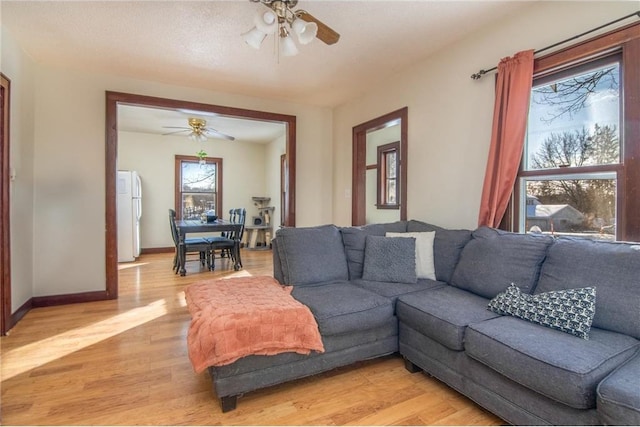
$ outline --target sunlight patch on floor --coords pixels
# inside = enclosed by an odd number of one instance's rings
[[[241,270],[230,274],[229,275],[222,278],[221,277],[222,280],[231,278],[244,277],[249,277],[253,276],[251,273],[245,270]]]
[[[118,266],[118,270],[122,270],[130,268],[138,267],[143,266],[149,264],[148,262],[133,262],[129,263],[119,263]]]
[[[66,356],[74,352],[90,346],[167,314],[167,304],[165,299],[160,299],[145,306],[139,307],[87,326],[70,330],[66,332],[13,349],[2,354],[1,380],[3,381]]]

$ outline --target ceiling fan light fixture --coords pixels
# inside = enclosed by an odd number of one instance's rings
[[[279,43],[279,51],[282,56],[294,56],[298,54],[298,49],[293,40],[289,35],[288,31],[286,29],[282,28],[283,31],[281,33]]]
[[[188,137],[192,140],[198,142],[203,142],[207,141],[207,138],[203,133],[191,132]]]
[[[246,33],[242,34],[244,40],[254,48],[259,48],[266,35],[274,34],[277,38],[279,56],[292,56],[297,55],[298,49],[289,33],[294,32],[298,41],[302,45],[309,44],[316,38],[329,45],[335,44],[340,36],[337,32],[306,11],[301,9],[295,10],[299,0],[249,0],[254,3],[259,3],[267,7],[268,11],[255,15],[253,20],[256,27]],[[256,34],[253,30],[261,32],[261,34]]]
[[[259,50],[263,41],[266,37],[268,35],[257,28],[258,27],[253,27],[252,29],[242,35],[245,42],[254,49]]]
[[[266,34],[274,34],[277,29],[279,24],[277,15],[272,11],[270,10],[261,14],[257,14],[254,18],[254,23],[256,28],[262,32]]]
[[[306,22],[301,19],[295,19],[292,24],[292,29],[296,34],[300,43],[304,45],[311,43],[315,38],[317,34],[318,30],[318,25],[313,22]]]

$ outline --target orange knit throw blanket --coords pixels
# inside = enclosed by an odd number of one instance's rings
[[[291,295],[292,287],[280,285],[273,277],[259,276],[204,281],[195,283],[186,288],[185,293],[188,308],[192,317],[187,339],[190,360],[196,372],[200,373],[210,366],[220,366],[229,364],[247,355],[272,355],[285,352],[308,354],[312,351],[325,352],[316,321],[308,307],[294,299]]]

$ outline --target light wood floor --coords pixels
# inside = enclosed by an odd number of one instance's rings
[[[430,424],[453,425],[495,425],[505,423],[441,383],[421,373],[411,374],[404,369],[401,357],[390,356],[247,394],[239,399],[237,410],[222,415],[207,373],[196,375],[189,362],[185,343],[190,317],[185,306],[183,288],[193,281],[232,275],[272,275],[271,251],[243,251],[244,270],[237,272],[229,271],[226,261],[216,265],[216,272],[200,271],[197,263],[189,263],[186,277],[175,276],[171,270],[172,254],[144,255],[137,262],[120,265],[119,300],[34,309],[6,336],[1,338],[1,421],[3,425],[421,425]]]

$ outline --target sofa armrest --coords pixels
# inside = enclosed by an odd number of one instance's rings
[[[640,376],[640,350],[629,360],[615,370],[610,374],[598,385],[597,392],[597,405],[598,415],[605,425],[640,425],[640,383],[638,383]]]
[[[271,241],[273,258],[273,275],[276,280],[281,284],[285,284],[282,269],[280,258],[277,247],[278,243],[278,239],[274,237]]]

